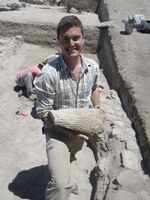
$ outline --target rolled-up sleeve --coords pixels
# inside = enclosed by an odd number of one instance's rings
[[[92,77],[95,77],[94,82],[92,89],[92,91],[93,91],[98,88],[99,88],[100,82],[100,74],[99,65],[95,62],[94,61],[95,69],[95,75]]]
[[[36,105],[36,111],[38,115],[40,118],[47,117],[49,112],[49,111],[53,109],[55,94],[54,84],[54,80],[53,79],[49,77],[48,73],[42,72],[44,73],[39,74],[34,80],[34,85],[36,89],[37,94]]]

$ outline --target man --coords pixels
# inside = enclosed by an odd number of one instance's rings
[[[57,109],[62,109],[77,108],[87,108],[98,107],[100,106],[99,97],[98,81],[99,77],[99,65],[94,61],[92,59],[86,58],[81,54],[81,50],[84,43],[84,30],[81,21],[77,17],[72,15],[73,16],[67,16],[61,19],[58,25],[57,32],[57,39],[61,52],[60,56],[45,66],[44,71],[35,79],[34,83],[37,90],[37,98],[36,107],[37,113],[41,118],[44,123],[44,132],[46,136],[46,146],[48,161],[48,165],[51,175],[51,179],[46,190],[46,200],[68,200],[71,192],[76,194],[79,192],[76,184],[72,179],[71,172],[70,159],[75,157],[75,153],[81,149],[84,141],[89,139],[86,135],[71,133],[66,132],[64,128],[55,127],[49,115],[51,109],[59,110]]]

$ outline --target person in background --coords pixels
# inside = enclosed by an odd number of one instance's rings
[[[57,38],[61,53],[56,59],[49,63],[47,63],[41,73],[35,78],[34,83],[37,92],[36,107],[36,111],[44,124],[43,128],[46,138],[46,148],[48,161],[48,165],[51,176],[51,178],[47,186],[45,197],[46,200],[69,200],[70,193],[79,194],[79,188],[73,179],[71,172],[71,162],[75,157],[75,153],[80,150],[82,150],[83,143],[89,139],[86,135],[73,132],[69,133],[64,129],[54,125],[50,116],[50,111],[54,109],[56,110],[60,109],[62,110],[72,108],[100,108],[99,81],[99,65],[93,60],[84,56],[81,52],[84,42],[84,31],[82,23],[76,16],[70,15],[62,18],[59,23],[57,29]]]
[[[57,53],[56,55],[52,55],[47,58],[42,62],[38,64],[31,66],[25,69],[18,73],[15,79],[15,81],[17,85],[18,86],[22,88],[23,89],[19,91],[18,94],[19,97],[23,95],[24,95],[31,100],[34,100],[35,98],[36,91],[35,90],[33,82],[34,78],[40,73],[41,73],[41,71],[44,65],[46,65],[47,62],[50,62],[57,57]]]
[[[34,100],[32,98],[33,95],[31,94],[35,94],[35,89],[33,85],[33,81],[36,76],[40,73],[43,66],[44,65],[38,64],[35,65],[30,67],[29,67],[26,69],[18,73],[16,77],[15,81],[17,85],[17,86],[22,87],[22,90],[19,91],[18,96],[20,97],[22,95],[26,95],[30,100]]]

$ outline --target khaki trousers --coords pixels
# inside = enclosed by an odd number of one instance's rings
[[[73,141],[69,139],[61,133],[48,133],[47,131],[46,136],[46,148],[48,161],[48,165],[51,176],[51,180],[49,182],[47,186],[45,198],[47,200],[68,200],[71,192],[73,188],[74,184],[73,178],[71,172],[71,158],[73,158],[74,157],[76,152],[82,149],[83,144],[83,140],[78,139],[75,141]]]

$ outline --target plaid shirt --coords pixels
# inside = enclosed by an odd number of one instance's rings
[[[57,110],[60,109],[75,108],[92,107],[91,96],[92,91],[96,89],[99,85],[99,65],[94,61],[92,59],[86,58],[81,54],[82,63],[82,67],[78,84],[75,80],[73,75],[68,68],[63,59],[61,55],[49,63],[43,68],[42,73],[37,76],[34,81],[34,84],[36,88],[37,92],[36,110],[38,115],[41,117],[47,117],[50,110],[53,109]]]

